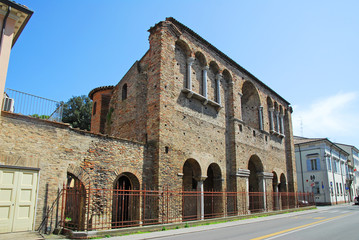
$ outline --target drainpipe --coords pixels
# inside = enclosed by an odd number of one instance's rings
[[[7,11],[5,15],[3,20],[1,32],[0,37],[0,48],[1,50],[2,41],[4,33],[6,26],[7,19],[9,15],[11,10],[11,6],[9,6]]]
[[[301,171],[302,185],[302,190],[304,194],[304,181],[303,172],[302,161],[302,157],[301,153],[300,144],[298,144],[299,149],[300,163],[301,167]]]

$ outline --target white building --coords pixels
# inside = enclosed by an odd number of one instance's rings
[[[294,136],[296,162],[298,191],[305,192],[314,192],[315,200],[318,205],[328,205],[345,203],[352,201],[353,186],[348,184],[350,177],[350,172],[348,168],[348,158],[349,154],[343,149],[326,138],[306,138]]]
[[[359,171],[358,173],[359,167],[359,151],[355,146],[337,143],[336,142],[337,145],[349,153],[348,162],[348,166],[350,166],[349,171],[352,170],[351,172],[352,174],[349,173],[349,182],[351,179],[353,186],[353,196],[358,196],[359,194]]]

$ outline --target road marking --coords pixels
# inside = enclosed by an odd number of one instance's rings
[[[325,217],[314,217],[316,218],[312,218],[315,219],[325,219]]]
[[[330,218],[326,219],[325,219],[311,223],[296,227],[288,229],[274,233],[270,234],[255,238],[251,239],[252,240],[259,240],[264,239],[278,235],[285,233],[287,233],[296,230],[304,228],[317,224],[328,221],[341,217],[345,216],[350,214],[351,213],[346,213],[348,214],[345,214]]]

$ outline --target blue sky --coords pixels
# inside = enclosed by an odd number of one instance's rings
[[[104,1],[82,0],[72,1],[18,0],[22,4],[26,5],[35,12],[15,45],[11,54],[6,87],[55,100],[67,101],[70,97],[87,94],[95,87],[117,84],[134,62],[142,57],[149,47],[147,30],[156,23],[170,16],[176,19],[193,30],[250,72],[291,103],[294,108],[293,117],[294,134],[309,137],[328,137],[331,141],[354,145],[359,149],[359,83],[357,75],[359,68],[359,1],[304,0],[298,1],[273,0],[201,1],[161,1],[157,0],[145,1],[114,0]]]

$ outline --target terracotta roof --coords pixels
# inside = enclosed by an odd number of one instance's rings
[[[269,87],[253,75],[248,71],[233,60],[214,46],[200,36],[192,30],[178,21],[172,17],[169,17],[165,20],[172,23],[182,31],[186,31],[187,33],[191,35],[198,40],[205,46],[219,55],[226,61],[242,72],[247,75],[255,81],[257,82],[287,104],[288,105],[290,105],[290,103]],[[157,26],[157,24],[153,27],[153,28]],[[152,29],[151,27],[149,31]]]
[[[90,93],[88,95],[91,100],[93,99],[93,96],[96,92],[104,90],[112,89],[115,87],[112,85],[108,85],[110,86],[106,86],[98,87],[90,91]]]

